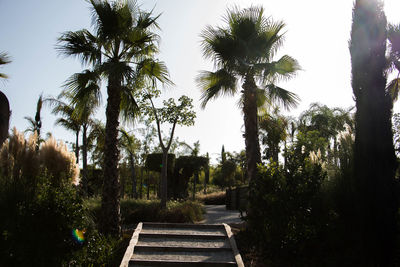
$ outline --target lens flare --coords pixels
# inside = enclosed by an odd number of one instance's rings
[[[83,243],[85,239],[84,235],[86,231],[86,230],[73,229],[72,232],[72,234],[75,240],[80,243]]]

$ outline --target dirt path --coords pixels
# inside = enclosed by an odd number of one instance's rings
[[[226,210],[226,209],[225,205],[205,205],[206,213],[204,216],[205,218],[201,223],[211,224],[224,223],[230,224],[232,223],[236,224],[242,222],[239,211],[233,210]]]

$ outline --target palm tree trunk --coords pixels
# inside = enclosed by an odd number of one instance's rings
[[[102,212],[101,231],[106,234],[110,234],[114,236],[119,236],[121,232],[120,223],[120,201],[119,178],[118,168],[119,152],[117,145],[118,129],[119,123],[118,119],[120,110],[121,93],[120,82],[110,77],[107,89],[108,95],[106,111],[105,147],[104,154],[104,174],[103,181],[102,204]]]
[[[257,164],[261,162],[261,157],[258,133],[257,108],[257,104],[256,87],[254,79],[251,75],[248,75],[242,87],[244,96],[243,109],[244,117],[245,135],[244,133],[245,141],[247,164],[247,171],[249,182],[253,181],[256,177],[257,173]]]
[[[76,138],[75,145],[75,149],[76,163],[79,164],[79,131],[80,130],[76,131]]]
[[[87,166],[87,130],[88,126],[85,124],[84,126],[83,124],[82,141],[82,164],[83,162],[82,169],[82,175],[84,195],[87,196],[88,192],[88,185]]]

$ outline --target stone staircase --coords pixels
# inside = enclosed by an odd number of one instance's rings
[[[139,223],[133,235],[124,257],[121,263],[120,267],[159,266],[204,266],[208,267],[239,266],[244,266],[240,255],[237,249],[235,241],[229,226],[225,224],[183,224],[161,223]]]

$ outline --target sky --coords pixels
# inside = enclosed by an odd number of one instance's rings
[[[177,98],[184,94],[193,99],[197,116],[194,127],[177,127],[176,134],[179,140],[191,144],[200,140],[200,154],[209,153],[214,160],[219,156],[223,144],[229,152],[244,150],[243,127],[243,116],[237,104],[239,96],[219,98],[208,103],[205,109],[200,108],[201,91],[196,84],[195,79],[200,70],[213,70],[212,62],[205,60],[202,55],[200,44],[200,33],[207,25],[216,26],[224,26],[223,17],[229,7],[237,6],[243,8],[253,5],[262,5],[265,9],[265,13],[274,20],[281,20],[285,22],[285,41],[277,56],[289,55],[298,60],[302,69],[294,79],[279,85],[299,95],[301,101],[298,107],[289,111],[283,111],[287,115],[297,116],[315,101],[331,107],[350,107],[354,105],[351,86],[350,56],[348,46],[350,35],[353,1],[349,0],[323,1],[319,0],[305,0],[301,1],[289,0],[167,0],[138,0],[143,10],[153,10],[154,15],[161,14],[158,20],[161,30],[158,34],[161,38],[159,59],[165,62],[175,86],[162,91],[162,98]],[[28,126],[25,116],[34,117],[37,99],[42,92],[44,96],[56,96],[61,92],[64,81],[72,74],[84,70],[78,59],[61,57],[55,49],[58,37],[65,31],[73,31],[85,28],[91,29],[91,13],[88,2],[82,0],[0,0],[0,52],[8,52],[13,62],[1,68],[0,72],[5,73],[10,77],[5,81],[0,81],[0,90],[4,92],[9,99],[12,112],[10,126],[22,131]],[[53,125],[56,118],[48,107],[42,109],[42,133],[51,132],[56,139],[73,142],[75,136],[61,127]],[[384,9],[389,22],[399,24],[400,0],[384,0]],[[104,108],[107,96],[104,90],[102,106],[96,114],[97,118],[105,121]],[[142,126],[138,125],[127,127],[132,130]],[[400,110],[397,104],[394,111]]]

